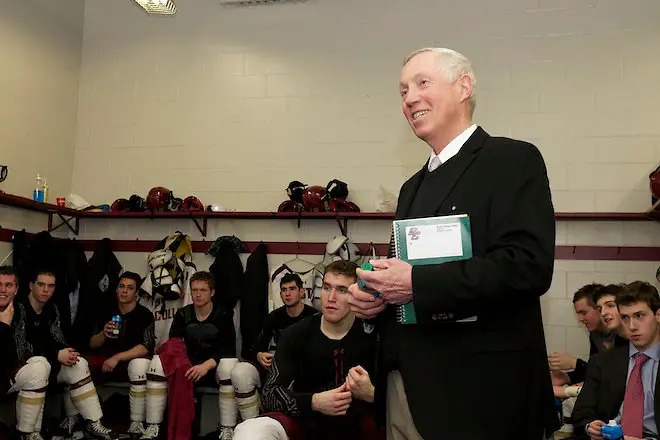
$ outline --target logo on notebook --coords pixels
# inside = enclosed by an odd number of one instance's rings
[[[415,227],[413,227],[409,229],[408,234],[410,240],[418,240],[421,235],[421,231],[417,228]]]

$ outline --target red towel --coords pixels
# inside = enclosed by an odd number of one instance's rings
[[[193,382],[185,378],[185,372],[193,366],[187,356],[186,349],[183,338],[170,338],[155,351],[160,357],[165,374],[168,379],[168,440],[190,440],[193,422],[195,415]]]

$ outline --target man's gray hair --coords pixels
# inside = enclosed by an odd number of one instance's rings
[[[473,115],[476,107],[476,99],[475,94],[476,80],[471,63],[464,55],[452,49],[444,48],[427,47],[414,51],[405,58],[403,65],[405,66],[412,58],[421,53],[427,52],[431,52],[435,53],[439,62],[440,71],[449,83],[454,83],[460,76],[465,75],[471,79],[473,86],[472,94],[469,99],[470,114]]]

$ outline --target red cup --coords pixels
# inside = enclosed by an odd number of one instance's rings
[[[65,207],[65,198],[63,197],[57,197],[56,200],[57,206],[61,207]]]

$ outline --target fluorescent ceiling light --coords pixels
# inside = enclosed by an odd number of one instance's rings
[[[137,4],[141,6],[146,12],[153,14],[169,15],[173,15],[176,11],[176,7],[172,0],[134,0]]]

